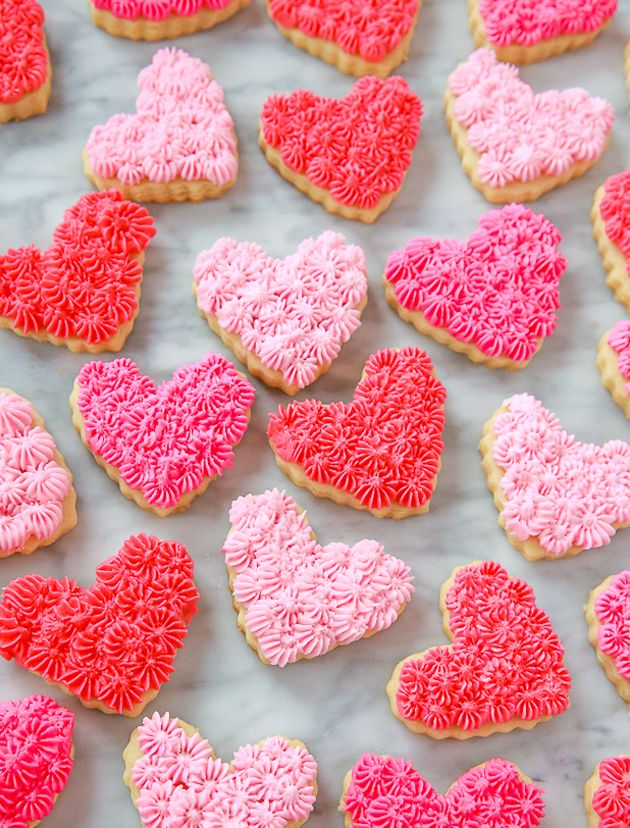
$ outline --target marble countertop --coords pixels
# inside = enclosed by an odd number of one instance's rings
[[[233,357],[197,314],[191,295],[191,273],[196,254],[224,234],[258,242],[282,257],[305,237],[333,227],[366,249],[372,289],[363,324],[330,372],[307,393],[327,401],[350,397],[367,355],[379,347],[418,344],[427,349],[449,393],[443,467],[429,515],[398,522],[384,521],[295,489],[277,468],[265,436],[266,414],[287,398],[256,381],[257,397],[251,427],[236,453],[236,464],[184,513],[160,521],[126,500],[85,450],[72,427],[67,400],[75,375],[88,357],[0,332],[0,382],[31,399],[45,418],[76,478],[79,526],[51,548],[0,562],[0,585],[32,572],[91,583],[96,564],[116,552],[127,535],[145,531],[185,542],[195,560],[202,605],[177,660],[175,674],[146,712],[167,711],[197,725],[224,758],[241,744],[279,733],[304,739],[319,762],[320,795],[308,828],[342,826],[336,811],[343,776],[363,751],[406,755],[442,791],[464,770],[495,755],[514,761],[546,788],[547,826],[585,825],[581,791],[595,764],[605,756],[630,750],[628,711],[598,665],[587,639],[582,607],[592,586],[628,565],[630,535],[620,531],[610,546],[561,562],[530,564],[508,544],[486,486],[477,450],[482,424],[507,395],[527,390],[540,398],[580,439],[630,439],[630,425],[602,387],[594,362],[597,339],[625,313],[607,290],[588,215],[594,191],[607,176],[630,165],[630,125],[623,69],[623,48],[630,31],[630,3],[626,0],[611,26],[592,47],[523,69],[523,77],[537,89],[578,84],[613,101],[617,114],[611,145],[602,161],[584,177],[545,196],[535,205],[562,230],[569,266],[562,284],[558,330],[525,372],[509,374],[481,367],[421,336],[387,308],[379,281],[387,254],[416,234],[466,236],[488,206],[466,178],[444,122],[441,100],[448,72],[472,50],[464,0],[425,0],[409,61],[401,70],[425,104],[421,138],[403,190],[392,208],[370,227],[332,217],[279,178],[257,149],[256,124],[262,103],[270,93],[305,86],[324,94],[342,96],[353,80],[293,47],[268,21],[261,0],[214,30],[174,42],[212,65],[237,125],[242,163],[237,185],[217,202],[150,206],[159,230],[147,256],[140,316],[123,352],[160,382],[177,367],[213,349]],[[437,742],[411,733],[390,714],[384,687],[397,660],[445,640],[437,603],[439,588],[453,567],[480,558],[493,558],[530,583],[566,647],[566,662],[574,678],[571,710],[536,729],[472,740]],[[286,487],[308,511],[315,531],[323,542],[374,537],[412,566],[418,592],[399,622],[378,636],[281,670],[261,664],[237,629],[220,548],[227,531],[227,512],[234,497],[275,485]],[[133,106],[137,71],[149,63],[156,45],[114,39],[91,25],[84,0],[43,0],[54,69],[53,97],[47,115],[0,129],[0,248],[35,242],[45,247],[64,210],[90,188],[81,170],[81,150],[92,125]],[[135,721],[87,710],[13,663],[0,662],[0,698],[47,692],[76,712],[76,764],[67,787],[45,824],[47,828],[134,828],[140,823],[122,779],[122,752]]]

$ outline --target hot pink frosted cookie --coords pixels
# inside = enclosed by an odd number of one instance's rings
[[[270,257],[261,246],[251,242],[240,243],[231,238],[221,238],[209,249],[200,254],[195,264],[193,290],[200,313],[221,338],[254,375],[290,394],[294,394],[313,382],[328,369],[343,345],[360,325],[360,316],[367,300],[367,277],[365,255],[359,247],[347,243],[343,235],[328,230],[318,237],[301,242],[296,252],[281,260]]]
[[[630,756],[624,755],[619,755],[602,760],[597,765],[594,772],[585,785],[584,798],[585,808],[587,815],[589,828],[624,828],[630,824]]]
[[[410,347],[401,350],[389,349],[376,352],[368,360],[351,402],[335,402],[327,406],[316,400],[294,402],[269,417],[268,436],[278,464],[294,483],[315,494],[355,508],[368,510],[377,517],[402,518],[426,512],[437,482],[443,443],[445,389],[435,375],[431,361],[424,351]]]
[[[413,593],[409,569],[401,560],[386,554],[382,545],[372,540],[363,540],[350,547],[342,543],[318,544],[304,512],[284,491],[273,489],[258,495],[248,495],[233,502],[230,512],[230,530],[223,548],[239,626],[263,662],[283,667],[298,660],[323,655],[338,646],[354,642],[390,627],[404,610]]]
[[[428,781],[416,771],[411,763],[401,758],[364,754],[346,776],[339,811],[345,813],[345,828],[441,828],[527,828],[534,828],[540,824],[545,810],[541,789],[516,766],[506,760],[495,758],[473,768],[462,775],[449,789],[445,795],[438,794]]]
[[[115,114],[107,122],[92,129],[84,153],[84,169],[88,179],[99,189],[116,188],[128,198],[138,201],[196,201],[218,197],[236,182],[238,167],[237,144],[233,120],[225,104],[222,89],[213,77],[210,68],[200,60],[179,49],[165,48],[156,52],[150,65],[141,71],[138,77],[139,95],[136,101],[136,114]]]
[[[64,213],[63,221],[54,231],[52,244],[44,250],[31,246],[12,249],[0,255],[0,328],[8,328],[19,335],[65,347],[75,352],[84,351],[95,353],[121,350],[132,328],[138,312],[145,251],[155,231],[152,218],[145,208],[124,200],[120,193],[113,191],[86,195]]]
[[[625,701],[630,702],[630,571],[626,570],[607,578],[591,592],[585,610],[590,642],[595,649],[597,657],[607,676]]]
[[[522,206],[513,204],[485,214],[465,244],[453,239],[436,240],[429,237],[414,238],[402,249],[390,254],[385,268],[384,281],[387,300],[403,319],[411,323],[421,332],[478,362],[484,362],[494,368],[524,368],[556,326],[559,302],[559,281],[566,267],[566,260],[558,250],[561,235],[550,221]]]
[[[440,739],[451,737],[463,739],[521,728],[528,729],[568,709],[571,678],[564,664],[564,650],[545,612],[537,606],[534,593],[527,583],[509,575],[499,564],[487,560],[456,568],[440,592],[440,607],[446,632],[452,641],[451,645],[434,647],[408,657],[397,665],[387,687],[393,714],[411,730]]]
[[[37,0],[0,0],[0,124],[13,120],[20,120],[46,111],[51,90],[52,72],[43,26],[44,22],[44,12]]]
[[[75,715],[46,696],[34,695],[18,701],[0,702],[0,824],[9,828],[30,828],[38,823],[52,811],[57,798],[65,788],[73,766],[74,749],[72,739]]]
[[[195,496],[204,492],[211,481],[232,465],[234,447],[239,443],[247,428],[255,393],[250,383],[221,355],[210,353],[197,363],[180,367],[170,380],[156,386],[149,377],[142,375],[132,359],[123,358],[107,363],[97,361],[85,364],[76,379],[70,400],[74,423],[84,443],[125,495],[143,507],[162,517],[188,507]]]
[[[29,401],[8,389],[0,388],[0,558],[19,552],[29,554],[41,547],[50,545],[76,525],[77,519],[75,506],[76,494],[72,484],[72,476],[52,437],[45,429],[44,422]]]
[[[621,408],[626,416],[630,419],[630,321],[626,320],[619,322],[609,331],[604,334],[598,343],[597,362],[603,385],[610,393],[614,400]]]
[[[616,299],[630,312],[630,167],[621,173],[609,177],[596,192],[591,215],[594,235],[606,272],[606,283],[613,292]]]
[[[499,521],[513,546],[530,560],[571,557],[586,549],[598,548],[609,543],[616,530],[630,524],[630,445],[616,439],[601,446],[577,441],[574,436],[563,430],[557,418],[532,396],[521,394],[508,398],[485,425],[480,446],[484,470],[499,513]]]
[[[78,586],[75,581],[31,575],[14,580],[4,588],[0,602],[0,657],[11,660],[78,698],[87,707],[134,717],[153,699],[174,670],[173,661],[187,634],[188,624],[197,611],[198,593],[193,580],[193,563],[182,543],[163,541],[153,536],[140,535],[127,539],[119,553],[97,566],[95,583],[87,589]]]
[[[365,77],[356,82],[351,92],[341,100],[321,97],[303,88],[288,95],[273,95],[264,103],[260,124],[259,143],[269,162],[288,181],[331,212],[370,223],[389,207],[401,188],[419,136],[423,102],[410,90],[404,78],[394,76],[386,80],[375,77]]]
[[[492,50],[478,49],[450,75],[445,101],[447,122],[462,159],[462,165],[474,184],[489,201],[496,203],[529,201],[585,172],[597,162],[607,146],[614,117],[612,106],[601,98],[590,97],[584,89],[550,90],[539,94],[520,79],[517,67],[500,62]]]
[[[188,828],[209,826],[250,826],[254,828],[298,828],[306,822],[313,808],[317,792],[317,763],[302,742],[278,736],[268,738],[254,745],[246,745],[238,749],[229,764],[216,757],[214,750],[194,727],[168,714],[155,713],[133,731],[123,755],[125,766],[124,780],[130,789],[132,799],[146,828]]]

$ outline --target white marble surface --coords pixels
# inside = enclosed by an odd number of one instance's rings
[[[215,31],[181,39],[178,44],[210,63],[225,91],[240,140],[241,170],[237,185],[216,203],[153,206],[159,232],[148,252],[140,316],[124,352],[159,381],[179,365],[215,348],[230,356],[196,313],[190,290],[192,266],[197,253],[223,233],[257,241],[282,256],[306,236],[332,226],[366,248],[372,290],[363,325],[330,373],[309,392],[327,401],[350,397],[365,358],[378,347],[415,343],[427,348],[449,393],[443,469],[429,515],[400,522],[383,521],[294,489],[276,467],[264,434],[267,413],[286,398],[258,384],[252,426],[237,451],[236,464],[184,513],[162,521],[125,500],[84,449],[71,425],[67,399],[74,377],[87,357],[0,332],[0,381],[30,398],[45,417],[75,475],[80,525],[50,549],[0,562],[0,585],[26,573],[73,577],[88,585],[98,562],[114,553],[128,534],[149,531],[185,542],[195,560],[202,608],[176,661],[176,672],[147,711],[166,710],[198,725],[223,756],[241,744],[279,732],[305,739],[320,764],[320,794],[309,827],[342,826],[336,809],[343,776],[363,751],[406,755],[442,790],[468,767],[498,754],[515,762],[545,786],[549,826],[583,826],[582,786],[600,757],[630,749],[630,727],[626,707],[602,673],[587,642],[582,606],[591,587],[628,564],[630,534],[620,533],[608,548],[556,563],[529,564],[507,543],[486,487],[476,448],[483,422],[507,394],[528,390],[541,398],[582,439],[630,438],[630,426],[602,387],[593,361],[599,335],[625,314],[607,290],[588,215],[593,193],[605,177],[630,165],[630,133],[621,53],[630,31],[630,2],[626,0],[612,26],[591,48],[524,69],[523,77],[537,88],[580,85],[613,101],[618,112],[611,147],[591,173],[541,199],[536,206],[561,228],[569,267],[563,283],[559,329],[523,374],[494,373],[420,336],[386,307],[379,280],[388,252],[417,233],[466,236],[487,206],[463,173],[442,116],[441,97],[448,72],[471,51],[464,0],[426,0],[409,62],[401,71],[425,102],[422,135],[404,189],[392,208],[372,228],[331,217],[279,178],[256,148],[256,121],[266,95],[304,85],[324,94],[343,95],[353,81],[284,41],[266,17],[260,0]],[[455,565],[490,556],[530,582],[566,646],[566,661],[575,679],[570,711],[530,732],[443,743],[412,734],[390,714],[383,688],[395,663],[404,655],[444,641],[437,605],[438,588]],[[282,670],[262,665],[236,628],[220,550],[233,497],[282,484],[308,509],[315,530],[325,542],[374,536],[412,565],[418,593],[397,625],[379,636]],[[34,242],[45,246],[64,209],[90,188],[81,171],[81,149],[92,125],[132,106],[137,71],[149,62],[155,46],[111,38],[91,25],[84,0],[43,0],[55,74],[52,102],[47,116],[0,128],[0,248]],[[46,824],[47,828],[132,828],[140,823],[121,778],[121,754],[135,721],[88,710],[54,690],[49,692],[75,710],[77,761],[68,786]],[[12,663],[0,662],[0,698],[10,698],[47,690],[43,682]]]

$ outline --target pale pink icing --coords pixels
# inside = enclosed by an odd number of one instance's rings
[[[228,5],[232,0],[92,0],[93,4],[96,9],[110,12],[117,17],[125,19],[134,19],[142,17],[152,21],[162,21],[172,14],[184,16],[192,16],[203,10],[219,11]]]
[[[474,344],[488,357],[503,356],[515,361],[527,361],[533,356],[541,339],[552,334],[557,322],[556,309],[560,306],[558,286],[567,264],[565,258],[557,249],[562,236],[550,221],[522,206],[514,204],[485,214],[465,244],[453,239],[436,240],[429,237],[414,238],[402,249],[389,255],[384,275],[392,285],[398,302],[409,311],[420,311],[431,325],[444,329],[461,342]]]
[[[0,827],[5,828],[27,828],[47,816],[53,808],[57,797],[65,787],[73,766],[72,737],[75,717],[73,713],[46,696],[34,695],[18,701],[0,702]]]
[[[150,65],[141,71],[138,77],[140,92],[136,102],[136,114],[116,114],[105,123],[92,129],[86,147],[90,167],[95,174],[103,178],[116,178],[125,184],[134,185],[144,180],[166,183],[179,178],[189,181],[208,180],[219,186],[228,184],[236,178],[238,166],[234,123],[224,103],[223,90],[213,78],[209,66],[180,49],[164,48],[156,52]]]
[[[10,105],[38,89],[44,84],[48,75],[48,58],[43,27],[44,21],[44,12],[37,0],[0,0],[0,105]]]
[[[291,745],[285,737],[271,737],[256,745],[247,745],[238,749],[229,765],[216,757],[212,748],[197,732],[190,737],[180,725],[178,719],[155,712],[151,718],[145,718],[137,733],[142,756],[132,767],[132,781],[140,793],[135,803],[145,828],[275,828],[284,828],[290,824],[304,821],[312,811],[315,800],[314,787],[318,764],[305,748]]]
[[[493,428],[496,439],[492,451],[494,461],[503,473],[499,484],[504,500],[502,514],[507,530],[520,542],[534,537],[545,551],[554,556],[561,556],[572,548],[591,549],[608,544],[615,533],[615,527],[630,522],[630,445],[619,440],[610,441],[601,446],[576,441],[574,437],[562,429],[557,418],[532,396],[522,394],[511,397],[502,404],[507,409],[495,419]]]
[[[531,182],[543,175],[560,176],[577,163],[596,160],[604,150],[614,118],[613,107],[602,98],[590,97],[583,88],[571,88],[563,91],[551,90],[537,94],[520,79],[517,67],[500,62],[492,50],[483,48],[476,51],[451,74],[448,88],[455,97],[454,112],[458,124],[466,130],[469,144],[478,154],[477,172],[481,180],[493,188],[502,188],[516,181]]]
[[[324,654],[339,644],[348,644],[392,625],[413,594],[409,569],[402,561],[385,553],[382,545],[372,540],[363,540],[350,547],[342,543],[332,543],[322,547],[315,541],[305,513],[299,513],[296,502],[283,491],[274,488],[259,495],[248,495],[233,502],[230,512],[231,531],[223,547],[226,562],[234,571],[233,593],[236,599],[246,610],[246,625],[256,638],[263,655],[273,665],[284,666],[303,657],[310,658]]]
[[[600,593],[595,602],[594,610],[599,626],[597,637],[600,651],[611,657],[619,674],[625,679],[630,680],[630,571],[624,570],[613,577],[607,587]]]
[[[607,343],[617,355],[617,366],[618,370],[624,379],[627,380],[625,387],[626,392],[630,397],[630,321],[624,320],[615,324],[607,336]]]
[[[83,419],[83,427],[88,448],[102,461],[115,467],[125,483],[133,489],[140,491],[150,506],[167,509],[176,506],[184,494],[197,490],[206,479],[215,477],[232,465],[234,445],[240,441],[247,428],[255,393],[250,383],[221,355],[210,353],[197,363],[180,367],[170,380],[156,387],[149,377],[142,375],[132,360],[123,357],[108,363],[96,361],[85,364],[77,377],[78,393],[76,406]]]
[[[352,828],[533,828],[541,823],[545,808],[540,787],[520,779],[519,768],[506,760],[494,758],[464,773],[444,795],[437,793],[426,779],[416,771],[411,763],[401,758],[364,754],[352,769],[351,781],[343,798],[341,809],[343,813],[350,815]]]
[[[599,212],[603,220],[606,236],[620,251],[626,260],[626,267],[630,271],[630,168],[618,174],[609,177],[604,184],[604,192],[599,205]]]
[[[624,755],[619,755],[602,760],[596,768],[601,780],[600,786],[594,791],[592,798],[592,809],[599,818],[598,828],[626,828],[630,823],[630,756]]]
[[[479,11],[484,23],[484,28],[487,40],[494,45],[502,47],[513,45],[533,46],[544,40],[552,39],[565,35],[572,35],[591,32],[599,28],[611,18],[617,9],[618,0],[479,0]]]
[[[302,388],[313,382],[319,372],[336,358],[342,346],[360,325],[360,313],[356,308],[368,294],[365,255],[359,247],[347,244],[343,235],[328,230],[315,239],[309,238],[299,244],[298,251],[281,260],[272,258],[258,245],[250,242],[240,243],[231,238],[222,238],[197,258],[194,271],[199,307],[207,314],[215,317],[221,327],[239,336],[246,348],[256,354],[267,368],[280,372],[287,383]]]
[[[67,472],[54,458],[56,447],[53,439],[47,431],[34,424],[35,411],[27,400],[8,390],[0,390],[0,557],[11,554],[22,549],[31,537],[44,542],[52,538],[61,526],[63,518],[63,502],[70,489],[70,480]]]

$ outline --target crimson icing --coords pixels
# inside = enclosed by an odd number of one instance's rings
[[[594,611],[598,624],[597,641],[598,649],[610,657],[613,661],[617,671],[625,680],[630,680],[630,571],[624,570],[613,577],[609,584],[599,594],[594,605]]]
[[[272,664],[282,666],[304,657],[308,658],[321,655],[340,644],[348,644],[393,625],[413,594],[409,569],[401,560],[386,554],[382,545],[372,540],[363,540],[350,547],[342,543],[332,543],[322,547],[316,542],[306,516],[283,490],[273,489],[258,495],[248,495],[233,502],[230,512],[231,530],[222,549],[231,572],[234,597],[244,609],[247,629],[253,634],[264,657]]]
[[[350,0],[342,4],[334,0],[268,0],[269,14],[276,23],[286,28],[296,28],[309,38],[318,38],[336,43],[341,49],[349,54],[359,56],[366,61],[376,63],[381,62],[398,47],[402,39],[412,28],[420,6],[419,0],[386,0],[379,2],[360,0]]]
[[[604,192],[599,205],[599,211],[603,221],[607,237],[613,244],[617,246],[626,260],[627,267],[630,271],[630,168],[621,173],[609,177],[604,184]]]
[[[44,83],[48,75],[48,58],[43,27],[44,21],[44,13],[37,0],[0,0],[0,105],[7,105],[15,103],[28,94],[40,88]]]
[[[284,462],[298,465],[310,481],[331,486],[351,494],[367,509],[382,509],[396,503],[408,509],[419,509],[431,499],[443,447],[445,389],[433,373],[433,366],[428,356],[418,348],[408,347],[401,350],[390,349],[377,352],[368,359],[364,369],[364,377],[357,386],[351,403],[335,402],[327,406],[316,400],[297,401],[269,416],[268,436],[275,452]]]
[[[173,14],[184,16],[191,16],[205,10],[218,11],[228,6],[231,0],[91,0],[96,9],[110,12],[117,17],[125,19],[134,19],[142,17],[152,21],[161,21]]]
[[[0,655],[60,686],[89,705],[100,703],[113,712],[128,713],[152,691],[157,691],[174,670],[173,661],[186,636],[188,624],[197,611],[198,593],[193,580],[193,563],[182,543],[163,541],[153,536],[139,535],[127,539],[119,553],[97,566],[95,583],[87,589],[79,587],[75,581],[31,575],[14,580],[4,588],[0,602]]]
[[[560,307],[558,286],[566,266],[566,259],[557,249],[562,237],[551,222],[523,206],[514,204],[485,213],[466,243],[451,239],[436,240],[430,237],[413,238],[404,248],[389,255],[384,276],[393,285],[396,298],[405,309],[414,312],[420,311],[432,326],[444,329],[461,343],[473,343],[487,357],[504,357],[519,362],[529,360],[537,350],[540,340],[554,332],[557,320],[556,310]]]
[[[48,815],[54,807],[55,800],[65,787],[73,766],[73,750],[72,737],[75,717],[72,712],[43,695],[33,695],[18,701],[0,701],[0,825],[7,828],[28,828]]]
[[[106,191],[82,196],[76,204],[65,212],[62,223],[55,229],[52,243],[45,251],[33,246],[11,249],[0,257],[0,316],[10,321],[12,328],[24,334],[47,335],[62,339],[78,338],[88,345],[97,345],[110,339],[122,325],[132,320],[137,312],[139,287],[142,277],[142,267],[138,260],[155,234],[153,220],[145,208],[123,199],[118,191]]]
[[[339,204],[372,210],[384,196],[399,190],[412,159],[412,152],[419,138],[422,101],[410,90],[404,78],[395,76],[385,80],[369,76],[357,80],[351,92],[341,99],[320,97],[303,88],[287,95],[272,95],[264,104],[261,117],[261,134],[266,144],[279,151],[282,162],[294,173],[306,176],[311,183],[328,191]]]
[[[598,828],[622,828],[630,824],[630,756],[624,755],[619,755],[602,760],[596,768],[600,778],[600,784],[593,793],[591,807],[595,814],[599,817]]]
[[[492,450],[493,461],[503,473],[499,485],[504,500],[502,514],[506,528],[519,542],[534,537],[548,555],[561,556],[573,548],[588,549],[600,547],[609,543],[617,527],[630,522],[630,445],[619,440],[612,440],[601,446],[577,441],[575,437],[562,429],[557,418],[531,395],[521,394],[507,399],[493,425],[495,440]]]
[[[430,648],[422,657],[406,659],[401,669],[395,700],[401,718],[436,731],[459,728],[472,734],[485,726],[499,726],[514,720],[529,722],[561,713],[568,707],[571,678],[564,664],[564,650],[545,612],[536,605],[534,593],[527,583],[509,575],[503,567],[493,562],[482,562],[459,568],[445,595],[446,620],[453,637],[453,645]]]
[[[426,779],[407,761],[402,758],[364,754],[352,769],[350,782],[342,800],[341,811],[350,816],[352,828],[509,828],[533,828],[540,824],[545,810],[541,789],[533,783],[523,780],[518,767],[503,759],[495,758],[464,773],[444,795],[437,793]]]

